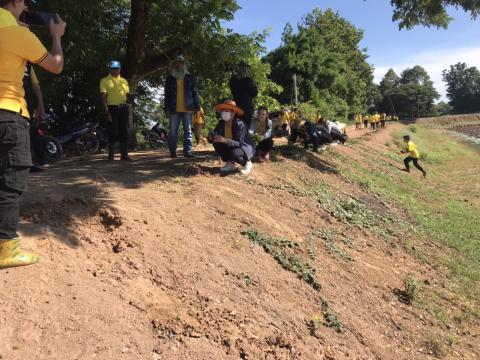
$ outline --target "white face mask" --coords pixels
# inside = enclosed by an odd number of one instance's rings
[[[229,121],[231,118],[231,112],[226,111],[222,111],[224,112],[221,112],[221,116],[222,120],[227,121]]]

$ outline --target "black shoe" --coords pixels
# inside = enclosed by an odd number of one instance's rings
[[[184,156],[186,158],[194,158],[194,156],[190,151],[189,153],[185,153]]]
[[[30,169],[30,173],[42,172],[45,170],[37,166],[31,166]]]
[[[114,161],[114,155],[112,154],[113,155],[109,155],[107,159],[107,161],[111,162]]]
[[[127,156],[123,156],[119,159],[122,161],[131,161],[133,160],[129,157]]]

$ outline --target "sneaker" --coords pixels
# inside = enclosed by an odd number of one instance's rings
[[[42,172],[45,170],[39,167],[34,165],[35,166],[31,166],[30,169],[30,171],[28,172],[33,173]]]
[[[244,175],[248,175],[251,171],[252,170],[252,166],[253,166],[251,161],[248,161],[245,166],[241,169],[241,173]]]
[[[194,158],[194,155],[190,152],[186,153],[184,155],[185,158]]]
[[[224,173],[229,172],[235,171],[236,167],[234,162],[227,162],[224,166],[220,168],[220,172]]]

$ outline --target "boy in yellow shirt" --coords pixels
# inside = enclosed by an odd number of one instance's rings
[[[406,149],[401,151],[403,153],[409,153],[410,155],[406,158],[404,160],[405,167],[404,171],[409,172],[410,172],[409,163],[413,161],[414,166],[420,171],[422,172],[424,178],[425,178],[427,174],[425,170],[418,164],[419,157],[419,153],[416,146],[411,140],[409,135],[405,135],[403,138],[404,142],[408,144]]]

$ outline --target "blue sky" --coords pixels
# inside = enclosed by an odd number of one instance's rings
[[[417,27],[412,30],[398,30],[398,24],[391,21],[393,12],[389,0],[325,0],[321,1],[307,0],[236,0],[242,9],[237,12],[234,21],[225,24],[237,32],[246,34],[268,28],[272,31],[266,43],[268,50],[272,50],[280,45],[282,31],[286,23],[290,22],[294,27],[301,20],[302,16],[310,12],[313,8],[318,7],[323,10],[331,8],[339,12],[341,16],[347,19],[357,27],[364,30],[364,39],[361,45],[368,48],[369,62],[375,66],[375,81],[379,82],[388,69],[392,67],[398,74],[406,68],[419,64],[425,67],[433,80],[437,89],[443,96],[445,92],[445,86],[441,79],[441,71],[460,61],[465,62],[470,66],[476,66],[480,69],[480,19],[471,20],[468,14],[450,8],[450,13],[455,19],[447,30],[433,28]]]

